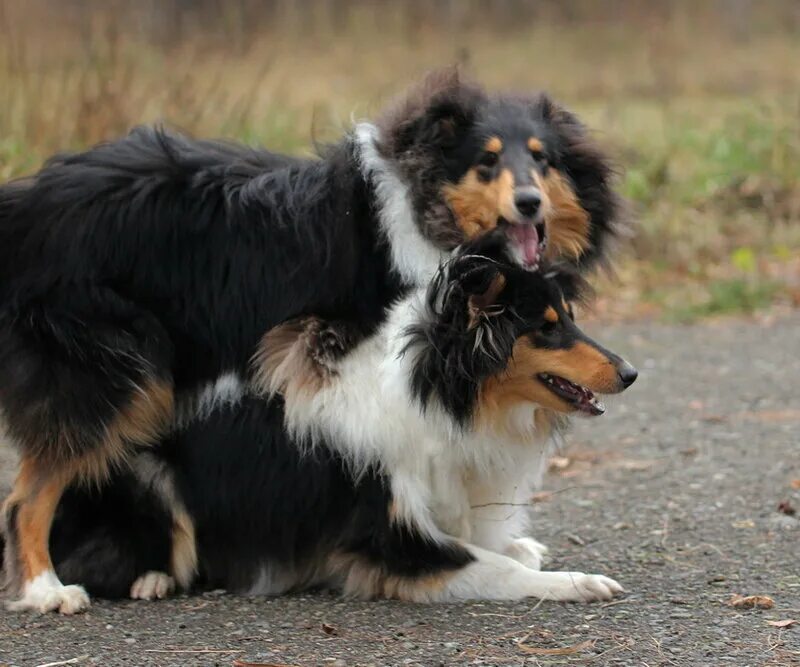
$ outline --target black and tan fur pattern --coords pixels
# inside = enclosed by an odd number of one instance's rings
[[[268,364],[281,344],[265,332],[293,318],[315,316],[332,323],[316,334],[318,378],[309,377],[308,390],[318,388],[336,361],[384,324],[388,305],[426,284],[455,246],[497,229],[516,260],[533,270],[547,236],[547,255],[584,268],[605,257],[609,242],[619,234],[620,208],[608,162],[576,118],[543,95],[512,97],[492,95],[450,71],[433,74],[373,124],[361,124],[318,159],[302,160],[222,142],[199,141],[161,129],[137,128],[124,138],[75,154],[54,156],[36,175],[0,186],[0,410],[23,462],[22,473],[6,506],[7,562],[18,564],[11,585],[19,591],[51,568],[46,537],[63,491],[76,483],[98,484],[184,421],[206,386],[224,376],[237,397],[250,382],[269,386],[269,370],[250,365],[253,356]],[[58,608],[58,586],[49,579],[48,599],[34,608]]]
[[[345,356],[324,354],[332,342],[324,320],[309,317],[275,328],[255,363],[265,374],[256,388],[270,397],[248,396],[181,427],[157,447],[138,454],[131,467],[147,490],[162,485],[144,480],[168,479],[173,502],[181,504],[194,529],[197,569],[191,585],[274,595],[323,583],[360,598],[392,598],[420,602],[471,598],[551,597],[555,599],[607,599],[621,590],[616,582],[594,574],[539,572],[518,560],[522,551],[511,535],[500,545],[470,533],[450,532],[432,507],[456,508],[473,493],[469,478],[482,488],[491,487],[495,457],[508,463],[538,450],[580,405],[552,393],[542,376],[552,373],[601,393],[618,393],[636,378],[631,366],[583,334],[573,322],[564,301],[576,298],[582,283],[572,270],[530,272],[509,263],[501,233],[464,245],[428,288],[395,303],[384,326]],[[86,538],[73,528],[55,546],[63,558],[55,567],[80,581],[80,566],[69,553],[113,553],[95,529],[85,529]],[[100,558],[85,562],[86,580],[101,582],[92,592],[102,595],[132,585],[129,567],[117,579],[92,575],[88,569],[112,572],[115,564]],[[73,508],[74,497],[63,506],[58,520],[66,525],[88,521]],[[509,429],[508,412],[522,408],[528,412],[528,429]],[[437,476],[414,475],[411,486],[404,482],[409,472],[437,468]],[[303,428],[314,430],[313,446],[303,439]],[[469,502],[461,511],[465,526],[471,522]],[[508,467],[524,477],[525,465]],[[503,553],[513,545],[517,560]],[[91,502],[104,503],[103,490]]]

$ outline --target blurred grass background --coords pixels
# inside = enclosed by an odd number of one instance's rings
[[[773,305],[800,306],[800,3],[795,0],[702,0],[656,3],[645,0],[467,0],[409,1],[373,0],[0,0],[0,179],[32,172],[53,151],[79,148],[120,134],[139,122],[164,121],[198,135],[231,137],[278,150],[307,154],[315,141],[334,139],[356,118],[367,117],[427,69],[456,63],[492,89],[545,89],[582,115],[621,165],[620,189],[633,201],[640,228],[619,268],[618,283],[601,287],[600,315],[612,316],[654,314],[679,321],[731,312],[749,312]]]

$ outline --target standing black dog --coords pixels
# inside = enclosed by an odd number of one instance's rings
[[[317,160],[298,160],[226,144],[192,140],[157,129],[139,128],[123,139],[77,154],[54,158],[35,176],[0,186],[0,405],[10,438],[22,453],[19,477],[5,505],[6,566],[21,597],[17,607],[71,612],[85,608],[89,601],[81,587],[62,585],[53,571],[47,543],[53,517],[64,489],[75,481],[99,482],[140,448],[156,441],[176,423],[242,396],[255,370],[250,360],[268,354],[258,343],[271,326],[310,312],[335,323],[318,332],[323,353],[335,356],[378,328],[390,303],[413,287],[427,284],[449,252],[466,240],[501,227],[512,257],[525,268],[536,269],[541,258],[561,258],[583,267],[603,258],[618,229],[619,202],[611,188],[609,165],[575,117],[545,97],[493,97],[450,72],[432,75],[374,124],[361,124]],[[190,517],[176,504],[172,524],[172,571],[180,584],[189,581],[196,565]]]

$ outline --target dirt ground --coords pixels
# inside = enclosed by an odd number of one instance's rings
[[[69,618],[0,612],[0,665],[271,665],[352,667],[358,665],[638,665],[713,666],[800,665],[800,313],[772,321],[733,321],[684,327],[645,323],[592,327],[594,334],[640,367],[640,381],[621,399],[609,403],[606,416],[577,424],[567,449],[555,458],[545,491],[536,496],[535,536],[550,546],[552,560],[546,567],[610,574],[629,591],[615,602],[590,604],[480,603],[423,606],[389,602],[351,602],[323,592],[272,599],[231,597],[221,592],[160,602],[96,602],[86,615]],[[766,595],[775,602],[771,609],[744,609],[729,605],[732,595]],[[10,482],[11,457],[0,449],[0,486]],[[769,623],[791,619],[799,623],[782,628]]]

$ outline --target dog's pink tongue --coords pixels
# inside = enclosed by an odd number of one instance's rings
[[[511,227],[511,234],[522,250],[523,260],[526,266],[532,266],[538,261],[539,253],[539,240],[537,231],[534,225],[522,224],[518,224]]]

